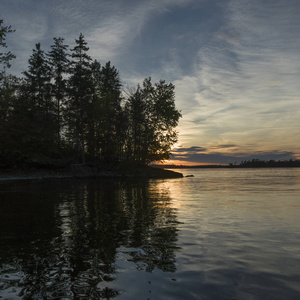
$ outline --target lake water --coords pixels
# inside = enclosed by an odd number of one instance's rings
[[[165,180],[138,180],[68,179],[39,182],[0,182],[0,299],[154,299],[273,299],[300,299],[300,169],[180,169],[184,175],[192,174],[196,177]]]

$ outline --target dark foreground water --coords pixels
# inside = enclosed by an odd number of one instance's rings
[[[300,169],[192,169],[181,171],[185,174],[195,174],[194,178],[163,180],[105,180],[101,179],[79,180],[50,180],[46,182],[0,182],[0,299],[149,299],[300,299]]]

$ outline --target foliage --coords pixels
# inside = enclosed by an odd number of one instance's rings
[[[10,68],[10,61],[16,56],[9,51],[5,53],[1,51],[1,48],[7,48],[5,40],[7,34],[15,31],[11,29],[11,26],[4,26],[3,22],[4,21],[0,19],[0,164],[2,164],[6,161],[10,160],[12,147],[12,140],[9,132],[11,124],[10,119],[13,109],[13,105],[15,100],[16,92],[17,78],[13,76],[6,73],[6,68]]]
[[[56,111],[55,105],[52,98],[51,91],[51,69],[46,57],[45,52],[41,49],[41,45],[38,43],[31,56],[28,61],[29,65],[27,71],[23,72],[24,78],[22,85],[20,87],[20,95],[19,100],[23,103],[22,110],[18,112],[21,115],[17,118],[29,117],[25,119],[22,128],[24,128],[24,132],[23,136],[28,136],[25,149],[29,151],[28,155],[39,153],[43,153],[45,155],[52,155],[57,149],[57,141],[56,130],[57,126]],[[31,125],[31,130],[28,130],[26,123]]]
[[[15,31],[10,27],[12,26],[5,26],[3,25],[3,21],[4,20],[0,19],[0,47],[7,48],[7,46],[5,40],[7,34],[13,32]],[[0,65],[5,66],[9,68],[10,66],[10,61],[16,56],[9,51],[5,53],[0,52]]]
[[[69,60],[68,58],[69,54],[67,53],[68,45],[64,44],[64,38],[53,38],[54,43],[51,47],[51,51],[47,54],[48,56],[52,79],[51,94],[55,103],[56,109],[56,122],[57,138],[59,147],[61,143],[61,139],[60,135],[64,124],[63,121],[62,109],[65,104],[65,98],[67,94],[67,81],[65,77],[68,73],[69,64]]]
[[[91,78],[92,74],[90,61],[93,59],[87,53],[89,49],[83,35],[80,33],[79,39],[75,40],[76,46],[70,51],[73,51],[72,56],[70,75],[68,82],[67,112],[66,113],[67,122],[69,137],[69,142],[73,143],[78,154],[80,154],[82,159],[82,163],[85,163],[85,151],[86,133],[88,121],[88,117],[87,113],[92,96],[92,82]]]
[[[177,133],[174,129],[177,125],[181,114],[175,107],[175,100],[174,85],[163,80],[153,84],[151,78],[147,78],[126,96],[122,91],[122,85],[118,70],[108,62],[101,66],[100,62],[93,60],[88,53],[89,49],[83,35],[80,34],[70,54],[63,38],[53,38],[54,42],[49,52],[45,53],[40,44],[36,44],[28,61],[28,69],[23,72],[23,78],[17,78],[13,76],[4,74],[1,81],[0,108],[0,164],[22,166],[30,164],[47,164],[55,159],[61,159],[65,161],[77,163],[132,164],[144,165],[157,160],[163,160],[169,158],[172,145],[177,141]],[[4,40],[6,33],[12,32],[11,27],[4,27],[0,19],[0,46],[6,47]],[[1,64],[7,66],[9,61],[14,56],[1,54]]]
[[[138,86],[136,90],[132,92],[126,104],[126,112],[129,119],[127,147],[127,153],[131,159],[142,164],[146,164],[155,161],[165,160],[169,158],[171,147],[177,140],[177,133],[174,129],[177,125],[181,114],[175,107],[175,100],[174,85],[166,83],[162,80],[153,85],[150,78],[146,78],[143,83],[142,87]]]

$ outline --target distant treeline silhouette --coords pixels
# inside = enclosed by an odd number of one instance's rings
[[[140,165],[144,165],[169,158],[171,147],[177,140],[177,133],[174,129],[177,125],[181,115],[175,106],[174,85],[161,80],[153,84],[150,77],[145,79],[142,84],[134,88],[124,89],[117,69],[108,62],[103,65],[89,57],[87,43],[81,33],[75,41],[75,45],[69,52],[63,38],[54,38],[50,51],[45,52],[39,43],[36,44],[28,61],[28,68],[20,78],[7,73],[11,61],[15,56],[10,52],[0,53],[0,165],[19,166],[48,164],[65,162],[72,163],[113,163],[128,162]],[[0,19],[0,50],[6,48],[5,38],[7,34],[13,32],[10,26],[5,26]]]
[[[236,168],[257,168],[284,167],[300,167],[300,160],[291,160],[293,159],[283,161],[279,160],[278,161],[272,160],[267,160],[251,159],[253,160],[243,161],[239,164],[229,164],[229,167]]]

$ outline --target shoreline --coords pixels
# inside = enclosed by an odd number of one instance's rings
[[[58,170],[59,169],[19,169],[15,170],[11,169],[5,170],[0,171],[0,182],[16,181],[31,180],[37,180],[77,178],[138,178],[159,179],[182,178],[184,174],[177,172],[173,171],[159,168],[151,167],[129,168],[125,170],[119,169],[106,170],[96,167],[92,167],[81,165],[71,165],[70,168]]]

